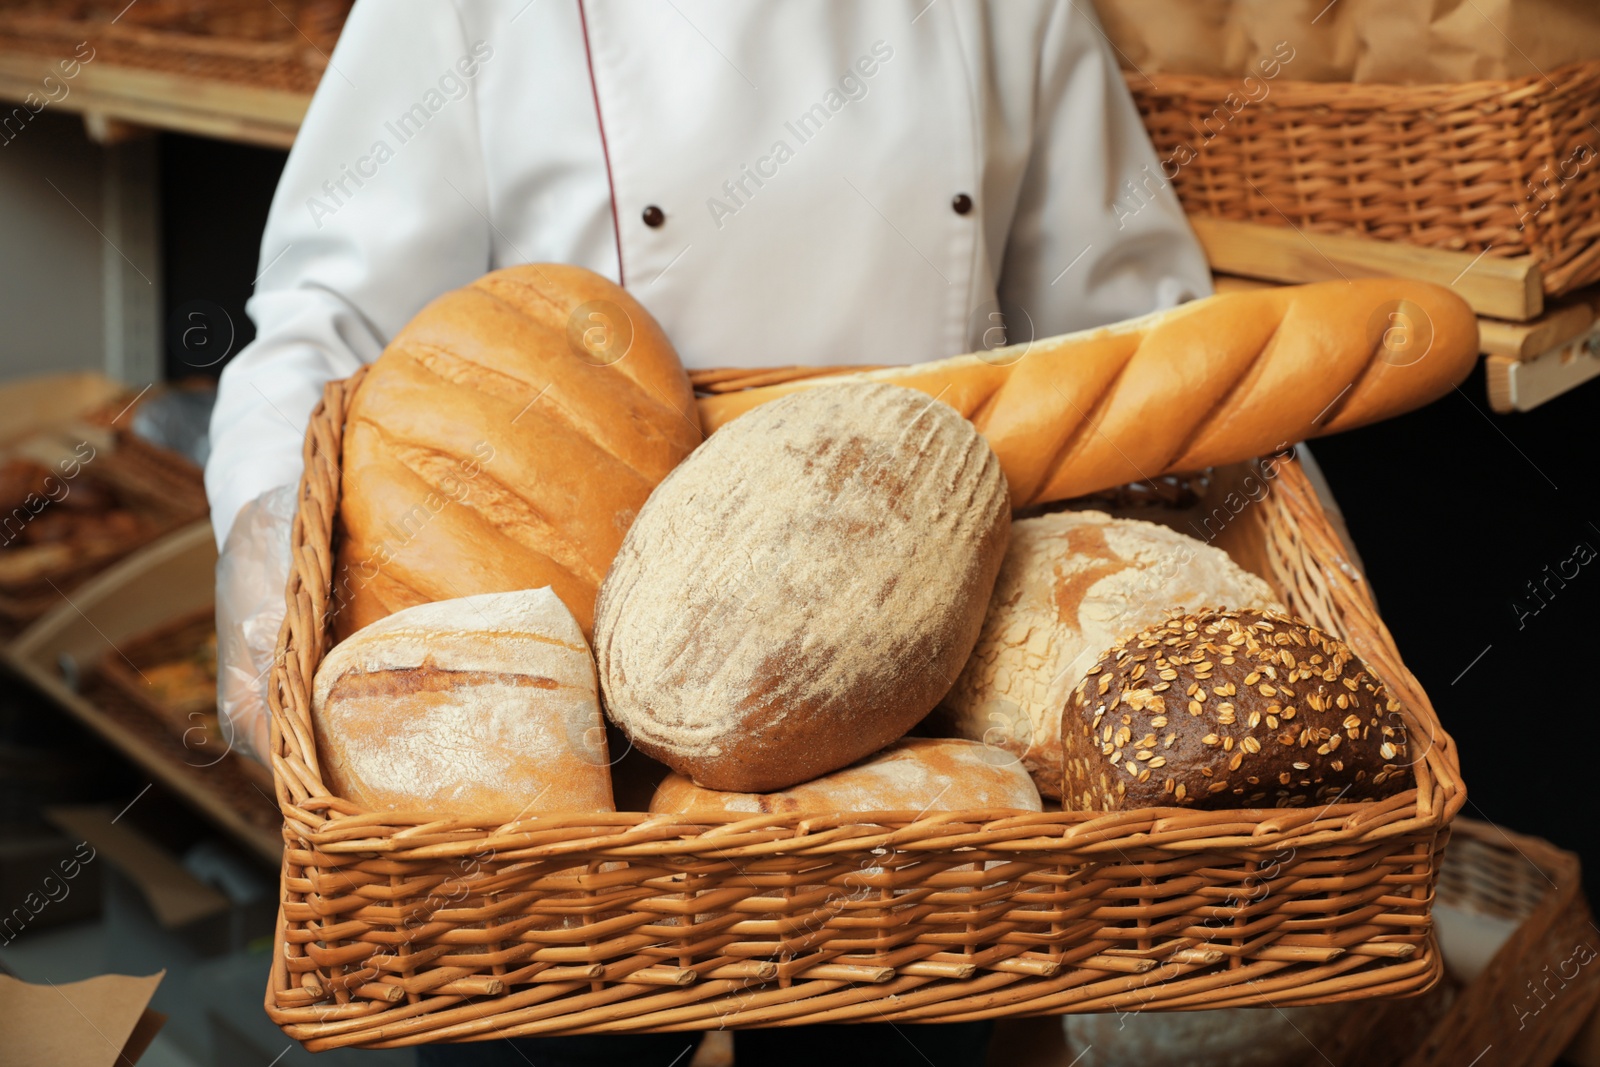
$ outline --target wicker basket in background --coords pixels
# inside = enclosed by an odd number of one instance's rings
[[[1541,266],[1545,291],[1555,296],[1600,280],[1600,59],[1520,79],[1437,85],[1402,85],[1249,80],[1193,75],[1124,73],[1167,175],[1188,213],[1508,257],[1534,256]]]
[[[71,0],[65,3],[42,3],[37,0],[0,0],[0,51],[31,53],[57,60],[72,58],[81,41],[93,48],[94,63],[135,68],[310,94],[320,79],[353,0],[207,0],[202,4],[181,0]]]
[[[1442,968],[1429,920],[1433,887],[1450,820],[1465,801],[1453,745],[1394,645],[1295,460],[1281,461],[1270,493],[1232,520],[1217,543],[1269,581],[1296,613],[1346,639],[1402,700],[1417,751],[1416,788],[1386,799],[1306,809],[1219,811],[1147,809],[1112,814],[994,811],[678,816],[631,813],[545,813],[496,827],[452,817],[371,812],[329,792],[321,779],[310,711],[310,682],[327,649],[343,419],[360,375],[330,385],[309,426],[285,622],[271,688],[273,761],[286,842],[277,951],[264,1004],[270,1016],[308,1048],[377,1047],[534,1034],[687,1029],[850,1021],[950,1021],[1032,1013],[1313,1003],[1416,993],[1434,984]]]

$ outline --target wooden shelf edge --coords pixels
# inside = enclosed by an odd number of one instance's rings
[[[234,808],[204,786],[189,773],[174,766],[169,758],[137,735],[112,719],[92,703],[70,689],[61,681],[28,661],[18,658],[8,649],[0,654],[11,668],[37,688],[55,704],[73,716],[231,836],[274,865],[280,863],[283,844],[281,836],[249,823]]]
[[[1344,235],[1313,234],[1288,225],[1278,226],[1190,215],[1189,220],[1215,273],[1292,284],[1380,276],[1409,276],[1454,288],[1478,314],[1524,322],[1543,313],[1544,300],[1541,269],[1531,257],[1507,259]]]
[[[1480,343],[1484,354],[1503,356],[1516,360],[1531,360],[1586,333],[1600,317],[1600,286],[1592,286],[1552,301],[1543,315],[1527,322],[1507,322],[1486,318],[1480,319]]]
[[[1490,355],[1485,358],[1487,392],[1491,409],[1499,413],[1529,411],[1600,376],[1600,323],[1586,334],[1531,359],[1516,359],[1508,356]]]
[[[310,94],[101,63],[82,64],[76,77],[64,82],[69,91],[57,102],[47,102],[44,109],[92,116],[97,123],[117,122],[284,149],[292,144],[309,103]],[[30,93],[43,100],[42,79],[53,71],[46,56],[0,52],[0,99],[16,104],[24,103]]]
[[[281,831],[250,822],[236,801],[205,779],[204,766],[188,764],[121,721],[67,684],[56,668],[61,648],[70,646],[75,629],[100,653],[103,647],[148,624],[147,620],[123,617],[121,630],[106,606],[118,601],[148,603],[144,591],[133,597],[126,591],[144,583],[164,581],[173,566],[188,567],[204,576],[206,588],[190,587],[186,595],[198,604],[210,600],[210,571],[216,557],[210,522],[201,519],[133,553],[72,590],[57,607],[46,613],[0,650],[0,658],[51,702],[78,720],[222,830],[274,865],[280,862],[282,847]],[[277,808],[270,790],[263,792],[261,804]],[[93,660],[73,653],[85,670]]]

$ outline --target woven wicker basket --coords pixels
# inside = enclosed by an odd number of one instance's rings
[[[1403,700],[1417,751],[1416,788],[1382,801],[1337,803],[1320,809],[1213,811],[1154,809],[1109,814],[995,811],[793,814],[694,818],[626,813],[542,814],[498,827],[455,818],[372,813],[329,793],[320,777],[309,709],[310,681],[327,648],[343,418],[361,374],[329,386],[309,425],[285,621],[271,688],[273,764],[286,839],[278,945],[265,1002],[270,1017],[309,1048],[377,1047],[536,1034],[687,1029],[850,1021],[950,1021],[1029,1013],[1312,1003],[1422,992],[1442,970],[1430,923],[1432,891],[1449,822],[1465,799],[1453,746],[1399,655],[1297,463],[1283,459],[1269,493],[1228,523],[1217,543],[1269,580],[1296,613],[1344,637]]]
[[[1189,213],[1510,257],[1536,256],[1547,293],[1560,295],[1600,279],[1600,59],[1521,79],[1421,86],[1281,81],[1244,83],[1233,77],[1125,73],[1162,165]]]
[[[208,0],[203,4],[174,0],[146,0],[129,6],[125,0],[74,0],[68,3],[41,4],[35,0],[0,0],[0,51],[31,53],[59,61],[73,56],[80,41],[93,47],[94,62],[310,94],[320,79],[353,0],[279,0],[273,5],[250,0]]]

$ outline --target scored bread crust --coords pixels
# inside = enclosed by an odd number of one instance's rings
[[[373,810],[417,811],[475,817],[495,824],[537,811],[612,811],[613,807],[605,735],[592,656],[572,614],[548,588],[429,603],[396,612],[339,643],[323,660],[313,680],[312,719],[322,779],[334,794]]]
[[[1043,795],[1059,798],[1062,778],[1061,713],[1073,688],[1104,652],[1129,635],[1163,621],[1172,611],[1219,607],[1284,610],[1266,582],[1237,565],[1224,551],[1161,525],[1088,510],[1060,512],[1014,522],[1010,544],[975,649],[957,681],[930,719],[930,729],[999,747],[1019,757]]]
[[[859,763],[778,792],[764,793],[727,792],[702,788],[681,774],[671,774],[659,784],[648,809],[653,813],[690,814],[727,812],[738,813],[926,811],[1010,809],[1038,811],[1043,807],[1037,789],[1012,755],[976,742],[956,739],[906,738]]]
[[[708,787],[739,792],[773,792],[844,766],[892,743],[931,710],[953,681],[972,649],[1005,547],[1010,521],[1004,477],[991,450],[958,413],[920,393],[888,384],[809,391],[775,403],[710,439],[659,486],[637,518],[605,581],[598,601],[595,646],[607,712],[640,750]]]
[[[1378,421],[1428,403],[1449,391],[1469,373],[1478,355],[1478,326],[1473,310],[1450,289],[1413,279],[1382,278],[1226,293],[1117,324],[979,354],[841,376],[826,376],[700,398],[701,423],[708,434],[774,398],[845,381],[896,383],[937,396],[973,421],[1001,459],[1016,507],[1066,499],[1175,471],[1193,470],[1250,459],[1302,440]]]
[[[345,424],[335,573],[336,637],[344,637],[402,607],[481,593],[550,586],[590,633],[595,593],[632,520],[652,489],[700,440],[690,385],[672,346],[647,311],[619,286],[583,268],[545,264],[499,270],[433,301],[396,335],[355,392]],[[587,305],[631,328],[631,344],[619,360],[603,364],[574,344],[572,325]]]

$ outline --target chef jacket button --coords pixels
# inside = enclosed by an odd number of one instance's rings
[[[959,215],[966,215],[972,210],[973,204],[972,198],[967,193],[959,193],[952,200],[952,208]]]
[[[649,205],[642,212],[643,221],[651,228],[658,228],[662,226],[666,219],[665,213],[659,206]]]

